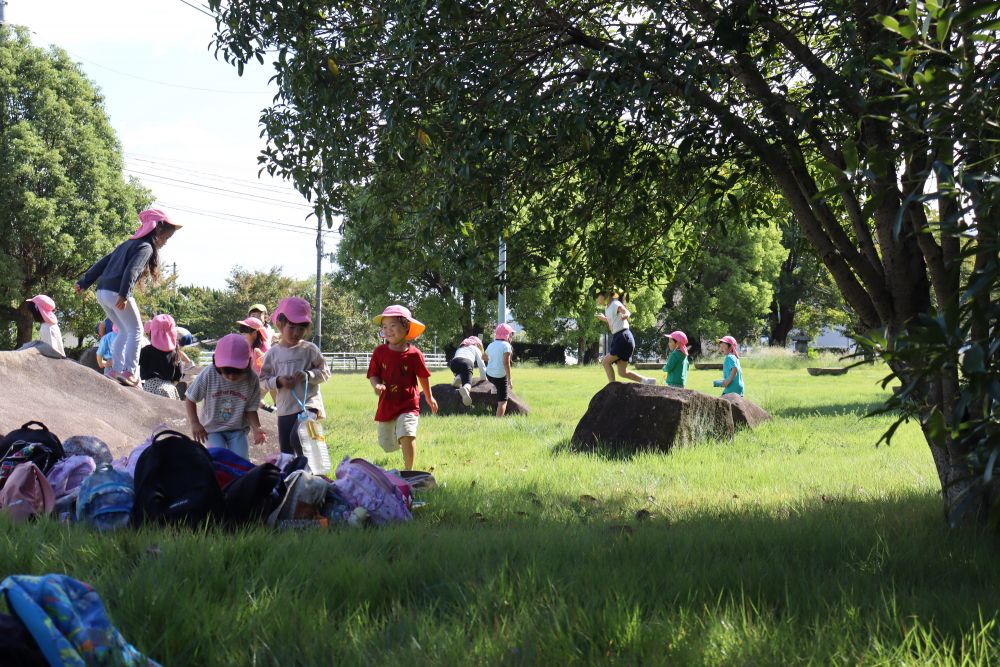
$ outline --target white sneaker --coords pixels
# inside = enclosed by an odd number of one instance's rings
[[[456,374],[451,384],[452,384],[453,387],[458,388],[462,386],[461,380],[460,376]]]
[[[468,407],[472,405],[472,399],[470,391],[470,385],[466,384],[459,388],[459,392],[462,399],[463,404]]]
[[[656,379],[652,378],[644,377],[641,382],[646,385],[656,385],[657,383]]]

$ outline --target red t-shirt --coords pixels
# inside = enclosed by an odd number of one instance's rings
[[[419,394],[417,377],[427,378],[431,375],[421,351],[413,345],[408,345],[406,350],[399,352],[393,350],[385,343],[375,349],[371,358],[367,378],[379,377],[387,389],[380,396],[375,417],[375,421],[390,421],[402,414],[412,413],[419,414]]]

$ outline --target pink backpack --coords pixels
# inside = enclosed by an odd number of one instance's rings
[[[55,505],[55,495],[51,485],[38,467],[29,462],[19,465],[12,471],[0,493],[0,509],[9,514],[14,521],[24,521],[33,516],[50,514]]]
[[[412,516],[409,510],[406,497],[383,469],[361,458],[351,459],[346,456],[336,469],[336,478],[333,483],[341,497],[353,508],[364,507],[374,525],[381,525],[386,523],[411,520]]]
[[[80,486],[86,478],[96,470],[96,463],[92,457],[85,455],[74,455],[59,461],[52,469],[47,476],[57,499],[67,495]]]

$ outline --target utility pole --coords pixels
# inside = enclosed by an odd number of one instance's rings
[[[5,21],[4,18],[4,8],[6,3],[4,0],[0,0],[0,25],[3,25]]]
[[[500,281],[498,292],[498,323],[507,323],[506,293],[506,267],[507,255],[505,242],[501,236],[499,242],[499,254],[498,273]]]
[[[315,312],[314,333],[314,344],[322,351],[321,339],[322,333],[322,264],[324,247],[323,238],[323,217],[321,213],[317,212],[317,229],[316,242],[317,260],[316,283],[316,302],[314,308]],[[323,170],[321,169],[320,179],[317,194],[317,201],[322,207],[323,201]]]

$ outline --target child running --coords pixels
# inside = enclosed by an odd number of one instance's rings
[[[298,415],[305,410],[321,420],[325,418],[325,410],[319,385],[331,376],[318,347],[303,338],[311,325],[311,306],[307,300],[297,297],[289,297],[280,301],[272,317],[281,335],[280,343],[270,348],[264,356],[260,380],[266,389],[276,391],[276,407],[278,414],[278,429],[279,445],[282,452],[302,457],[303,453],[297,432]]]
[[[602,363],[608,378],[608,382],[615,382],[613,366],[617,368],[618,376],[645,384],[656,384],[656,379],[648,378],[628,370],[628,364],[635,349],[636,344],[628,320],[631,314],[621,301],[618,293],[614,290],[606,291],[602,290],[597,293],[596,299],[598,304],[605,307],[605,313],[597,315],[598,319],[606,323],[612,335],[612,339]]]
[[[46,344],[63,357],[66,357],[61,333],[55,311],[55,302],[47,295],[39,294],[26,301],[25,305],[31,313],[34,321],[40,323],[38,338],[39,341]]]
[[[266,442],[266,436],[261,427],[257,410],[260,403],[260,384],[257,376],[251,367],[251,350],[245,339],[240,334],[228,334],[218,341],[213,357],[213,365],[202,370],[186,391],[185,404],[188,419],[194,439],[211,447],[222,447],[232,451],[245,459],[249,459],[249,444],[246,432],[248,425],[252,432],[254,444],[261,445]],[[200,417],[197,408],[197,402],[202,402]]]
[[[379,445],[388,453],[402,448],[405,470],[413,469],[416,448],[415,443],[420,410],[418,383],[433,414],[438,413],[438,405],[431,392],[429,380],[430,374],[421,351],[409,341],[417,338],[425,329],[425,325],[414,319],[406,307],[399,305],[391,305],[372,321],[380,326],[385,343],[376,347],[372,355],[367,375],[374,391],[379,397],[375,416]]]
[[[75,284],[78,295],[96,282],[97,300],[112,323],[118,327],[119,334],[115,339],[112,351],[112,376],[124,385],[134,387],[139,385],[138,364],[139,349],[143,333],[140,314],[132,292],[139,280],[155,282],[159,279],[159,251],[181,225],[171,221],[161,209],[148,209],[139,214],[140,226],[131,237],[88,269],[84,276]]]
[[[513,328],[505,323],[501,323],[495,328],[494,340],[486,349],[485,355],[488,361],[486,371],[487,379],[494,385],[497,395],[497,402],[496,417],[503,417],[506,412],[509,390],[513,389],[511,373],[511,363],[513,348],[509,341],[514,332]]]
[[[147,324],[146,329],[150,339],[150,344],[143,347],[139,356],[140,376],[143,382],[143,388],[146,392],[176,400],[181,399],[174,383],[180,380],[183,374],[181,359],[178,354],[176,325],[173,317],[167,314],[160,314],[151,319]]]
[[[464,405],[472,406],[471,389],[471,379],[473,368],[478,366],[480,377],[486,377],[486,366],[484,362],[489,360],[487,356],[484,360],[484,353],[482,340],[476,336],[470,336],[463,340],[449,363],[449,369],[456,375],[452,385],[457,387]]]
[[[728,335],[718,339],[720,353],[725,355],[723,367],[723,379],[714,381],[713,386],[723,388],[722,395],[731,394],[744,395],[744,386],[741,367],[738,352],[738,346],[734,337]]]
[[[669,334],[668,339],[669,355],[662,370],[667,374],[665,385],[680,388],[684,388],[686,384],[686,378],[688,373],[689,363],[687,346],[688,338],[684,333],[678,330]]]

